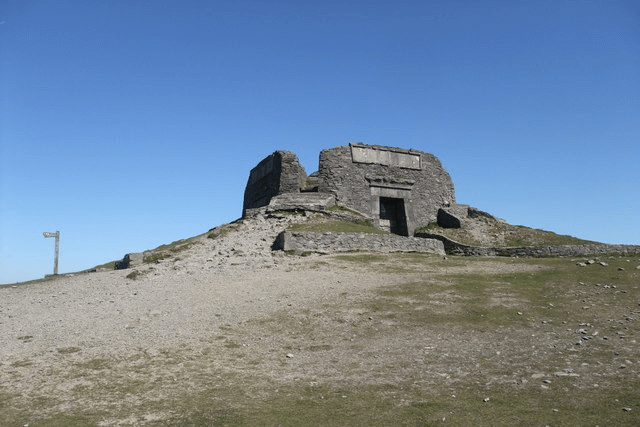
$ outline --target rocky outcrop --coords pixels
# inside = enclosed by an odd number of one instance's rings
[[[114,270],[118,270],[130,268],[141,265],[144,257],[143,253],[129,253],[124,256],[122,260],[115,263]]]

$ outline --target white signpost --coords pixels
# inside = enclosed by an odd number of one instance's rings
[[[54,266],[54,275],[58,275],[58,267],[59,247],[60,233],[61,232],[58,231],[54,232],[44,232],[43,234],[44,238],[55,237],[55,245]]]

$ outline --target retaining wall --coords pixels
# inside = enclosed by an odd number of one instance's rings
[[[424,252],[445,255],[443,242],[435,239],[406,237],[389,234],[343,233],[323,232],[325,233],[284,231],[277,237],[275,248],[286,250],[330,252],[357,250],[370,250],[384,252]]]
[[[504,247],[480,247],[465,245],[454,241],[438,234],[426,233],[415,233],[416,238],[436,239],[442,242],[446,253],[453,255],[476,256],[501,256],[524,257],[547,256],[576,256],[593,255],[609,253],[640,253],[640,245],[598,244],[572,245],[546,246]]]

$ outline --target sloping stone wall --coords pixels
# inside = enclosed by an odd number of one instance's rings
[[[276,151],[264,159],[255,167],[251,170],[247,185],[245,189],[243,208],[243,218],[248,209],[253,209],[268,205],[272,198],[279,194],[300,192],[300,190],[304,185],[306,178],[306,172],[299,162],[297,157],[294,153],[287,151]]]
[[[596,244],[574,245],[544,246],[502,247],[480,247],[465,245],[454,241],[438,234],[426,233],[415,233],[415,238],[437,239],[443,243],[446,254],[469,256],[501,256],[524,257],[547,256],[581,256],[611,253],[640,253],[640,245],[622,245]]]
[[[286,251],[290,250],[305,251],[333,252],[355,250],[370,250],[384,252],[424,252],[445,255],[443,243],[435,239],[429,239],[410,237],[405,237],[389,234],[341,233],[326,232],[322,233],[308,232],[298,232],[284,231],[278,237],[275,247]]]
[[[437,219],[438,208],[455,203],[454,186],[449,174],[434,155],[416,150],[407,150],[391,147],[375,146],[353,143],[348,146],[341,146],[320,152],[320,161],[318,175],[318,191],[335,195],[337,204],[369,214],[374,220],[379,214],[378,197],[387,197],[403,199],[409,205],[407,222],[410,228],[417,228]]]

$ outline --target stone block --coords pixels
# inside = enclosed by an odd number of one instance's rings
[[[335,204],[335,198],[333,195],[322,193],[285,193],[272,198],[267,208],[267,212],[296,210],[307,211],[324,211]]]

